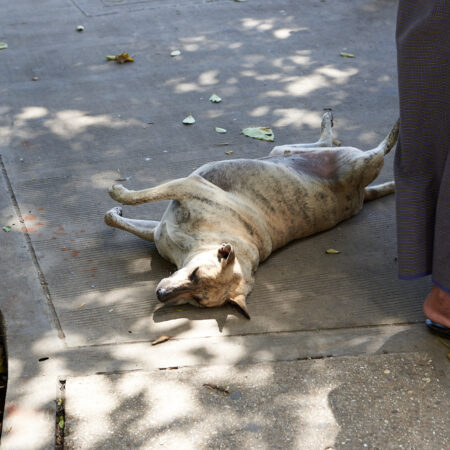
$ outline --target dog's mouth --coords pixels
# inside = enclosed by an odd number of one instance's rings
[[[190,303],[196,306],[201,306],[198,302],[199,298],[194,295],[193,296],[191,291],[185,288],[167,289],[169,288],[158,288],[156,292],[157,297],[160,302],[173,305],[186,303]]]

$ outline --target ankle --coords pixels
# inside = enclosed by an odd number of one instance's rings
[[[423,306],[423,310],[426,316],[431,320],[446,326],[450,326],[450,294],[446,292],[437,286],[434,286],[429,294],[426,299]]]

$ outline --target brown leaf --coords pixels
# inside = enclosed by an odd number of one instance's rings
[[[207,388],[215,391],[220,393],[224,395],[228,395],[229,393],[230,392],[226,389],[220,386],[212,384],[203,384],[203,386]]]
[[[154,341],[150,343],[153,345],[156,345],[167,341],[173,337],[174,336],[165,335],[163,335],[161,336]]]
[[[123,53],[118,55],[112,56],[106,56],[106,59],[115,61],[120,64],[126,63],[129,62],[134,62],[134,59],[127,53]]]

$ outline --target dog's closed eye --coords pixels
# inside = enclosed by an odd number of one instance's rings
[[[192,282],[194,282],[198,281],[198,277],[197,274],[199,267],[198,267],[194,269],[189,276],[189,280]]]

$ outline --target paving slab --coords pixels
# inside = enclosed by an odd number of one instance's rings
[[[450,419],[447,413],[448,393],[441,386],[428,357],[423,354],[410,354],[284,362],[237,366],[224,370],[220,367],[195,368],[71,378],[66,381],[66,449],[144,448],[193,449],[247,449],[390,448],[415,448],[446,449],[450,444]]]

